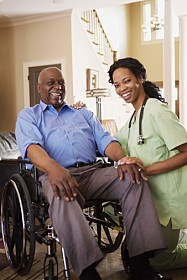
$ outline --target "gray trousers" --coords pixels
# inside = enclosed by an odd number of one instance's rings
[[[125,172],[125,180],[118,179],[117,170],[113,167],[108,167],[102,168],[98,163],[93,166],[87,166],[79,168],[71,168],[69,169],[76,179],[79,184],[79,195],[75,201],[66,202],[63,198],[59,201],[54,196],[46,173],[39,178],[41,182],[43,191],[50,205],[49,210],[49,214],[52,220],[52,223],[74,271],[79,276],[84,269],[93,263],[103,258],[103,254],[98,246],[91,229],[83,213],[82,208],[85,200],[93,199],[118,200],[121,206],[124,224],[127,236],[126,241],[130,257],[138,255],[151,250],[154,256],[165,249],[166,245],[158,218],[151,196],[147,182],[143,182],[139,185],[131,183],[128,174]]]

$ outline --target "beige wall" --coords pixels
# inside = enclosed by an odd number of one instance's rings
[[[15,44],[14,49],[16,54],[15,58],[16,72],[16,91],[18,103],[16,108],[18,113],[24,106],[24,100],[20,98],[20,93],[23,97],[23,63],[27,63],[35,61],[37,62],[42,61],[47,61],[52,60],[57,58],[68,57],[66,65],[67,76],[71,74],[71,19],[69,15],[67,16],[63,16],[59,18],[40,22],[36,23],[25,24],[21,26],[16,26],[14,29],[14,38]]]
[[[24,93],[23,70],[23,64],[31,62],[48,61],[59,58],[66,57],[66,76],[71,78],[72,74],[71,47],[71,17],[69,16],[62,16],[56,19],[52,19],[39,22],[19,25],[12,27],[0,29],[0,38],[1,42],[0,46],[1,56],[1,64],[0,69],[1,73],[0,88],[1,100],[0,107],[1,105],[0,116],[0,131],[7,130],[14,130],[17,114],[24,106]],[[71,90],[71,83],[69,83],[70,92]]]
[[[82,98],[94,112],[95,108],[95,100],[91,99],[85,99],[86,81],[86,68],[90,68],[99,71],[100,79],[99,87],[108,87],[107,78],[108,78],[106,69],[103,69],[98,60],[95,56],[93,48],[90,47],[90,43],[84,32],[79,19],[71,10],[56,17],[40,18],[38,22],[29,22],[26,24],[16,25],[12,27],[0,28],[0,111],[0,131],[7,130],[14,130],[18,112],[23,108],[25,103],[24,96],[29,94],[29,92],[24,92],[23,66],[30,63],[38,65],[44,61],[51,61],[59,59],[65,60],[65,71],[68,90],[67,102],[71,103]],[[119,20],[119,28],[121,27],[119,34],[120,40],[119,49],[120,57],[129,56],[137,57],[145,66],[147,70],[149,80],[154,81],[163,81],[162,60],[162,43],[155,43],[141,44],[141,37],[140,2],[132,4],[129,4],[115,10],[119,15],[123,15],[123,20]],[[121,101],[114,96],[103,101],[103,111],[106,118],[119,118],[118,123],[124,122],[127,117],[126,112],[120,116],[116,116],[120,110],[113,109],[122,106]],[[178,42],[176,42],[176,79],[178,79]],[[129,112],[129,108],[125,111]]]
[[[24,65],[34,66],[34,63],[43,65],[43,61],[53,61],[59,58],[65,60],[65,72],[68,90],[66,100],[70,104],[77,100],[81,100],[86,101],[90,109],[96,112],[96,102],[94,98],[86,99],[86,69],[89,68],[99,71],[99,87],[103,88],[108,86],[108,78],[107,74],[108,68],[104,68],[100,61],[96,56],[96,50],[92,48],[84,30],[80,18],[76,13],[72,12],[67,15],[63,15],[58,18],[45,19],[41,18],[39,22],[30,22],[12,27],[0,29],[1,43],[1,49],[5,49],[8,59],[1,60],[1,69],[6,68],[8,71],[2,71],[1,81],[7,81],[5,86],[3,82],[0,82],[0,88],[3,110],[0,111],[0,125],[0,131],[7,130],[14,130],[18,112],[25,107],[25,94],[28,98],[29,92],[28,87],[26,92],[24,92]],[[114,96],[107,99],[107,105],[103,104],[103,116],[107,118],[115,118],[116,110],[112,110],[114,102],[119,102]],[[9,111],[9,102],[11,106],[11,114]],[[8,81],[10,76],[11,82]],[[111,103],[111,108],[108,103]],[[26,81],[28,86],[28,81]]]
[[[6,128],[7,130],[12,129],[12,125],[14,122],[16,112],[16,108],[15,103],[16,105],[15,84],[15,74],[14,51],[13,28],[5,28],[1,30],[0,31],[0,126],[1,130]]]
[[[86,68],[98,70],[100,74],[100,87],[106,87],[108,83],[106,72],[97,58],[83,29],[80,18],[72,11],[57,18],[53,17],[50,19],[41,18],[39,22],[32,22],[7,28],[0,28],[1,52],[3,59],[1,59],[1,70],[0,91],[1,95],[0,126],[0,131],[15,129],[15,124],[18,112],[25,107],[25,95],[29,97],[29,91],[25,92],[24,70],[25,65],[37,66],[45,61],[47,65],[51,61],[63,60],[65,63],[63,67],[65,73],[67,85],[67,89],[66,101],[71,104],[76,100],[84,99],[86,90]],[[91,101],[90,108],[95,112],[95,99]],[[8,110],[11,105],[11,112]],[[28,90],[28,82],[26,81]]]

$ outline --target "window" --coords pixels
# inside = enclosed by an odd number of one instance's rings
[[[143,25],[142,23],[143,37],[144,41],[150,41],[151,39],[151,30],[150,26],[151,10],[151,6],[150,2],[146,2],[148,3],[143,4]]]
[[[143,41],[159,40],[164,38],[164,17],[165,9],[164,0],[152,0],[148,1],[143,1],[142,4],[142,35]],[[179,24],[177,16],[173,14],[174,37],[178,37],[179,35]]]
[[[143,22],[142,26],[143,36],[143,40],[146,41],[156,40],[163,39],[164,35],[163,21],[164,17],[164,0],[155,0],[154,2],[152,1],[146,2],[142,2]]]
[[[161,29],[156,30],[156,40],[161,39],[165,38],[164,37],[164,11],[165,6],[164,4],[164,0],[158,0],[155,2],[156,6],[155,4],[156,16],[157,14],[160,21],[161,19]]]

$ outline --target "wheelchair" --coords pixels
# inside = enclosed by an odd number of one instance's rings
[[[1,195],[1,225],[4,247],[9,264],[14,270],[18,274],[22,276],[28,274],[31,270],[35,255],[36,242],[46,245],[47,249],[43,267],[44,275],[44,280],[54,280],[58,279],[58,262],[56,254],[57,248],[57,244],[59,240],[52,225],[45,225],[49,218],[48,209],[49,205],[42,195],[40,183],[38,182],[39,172],[35,167],[27,169],[29,162],[19,158],[17,159],[0,159],[0,166],[1,174],[5,174],[5,178],[3,178],[3,191]],[[124,232],[123,223],[120,206],[117,201],[101,201],[87,201],[83,210],[85,216],[102,251],[106,253],[110,253],[116,250],[121,244],[124,239]],[[65,279],[71,279],[69,264],[63,247],[61,247],[64,275]],[[126,247],[122,246],[122,254]]]

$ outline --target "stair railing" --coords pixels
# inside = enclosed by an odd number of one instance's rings
[[[92,42],[96,47],[97,45],[97,52],[100,57],[103,64],[103,65],[110,66],[117,58],[117,54],[115,50],[114,52],[105,32],[102,25],[97,13],[96,10],[88,10],[90,11],[85,11],[81,13],[81,18],[87,25],[87,32],[92,35]]]

